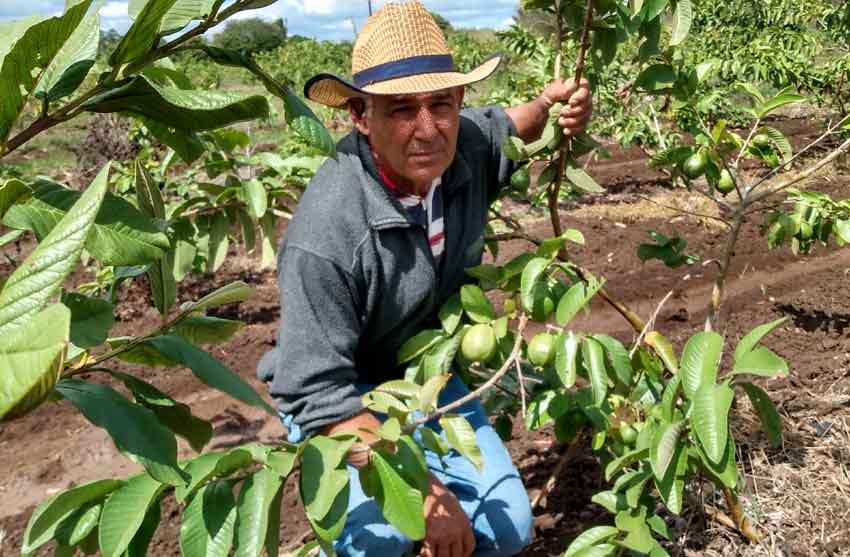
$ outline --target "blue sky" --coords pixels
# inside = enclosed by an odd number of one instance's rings
[[[353,39],[352,19],[359,30],[368,14],[368,0],[278,0],[274,5],[261,9],[241,13],[241,18],[258,16],[267,19],[282,18],[286,20],[290,33],[330,40]],[[456,27],[472,28],[487,27],[503,28],[509,24],[519,5],[519,0],[422,0],[430,10],[440,13]],[[31,15],[55,15],[62,11],[65,0],[0,0],[0,21],[9,20]],[[114,28],[123,32],[129,27],[130,21],[127,15],[127,0],[105,0],[101,11],[102,25],[105,29]],[[372,0],[374,10],[384,4],[386,0]]]

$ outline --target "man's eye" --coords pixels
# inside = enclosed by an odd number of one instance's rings
[[[405,115],[410,113],[412,109],[411,107],[407,106],[401,106],[403,107],[398,107],[393,109],[391,112],[392,115]]]

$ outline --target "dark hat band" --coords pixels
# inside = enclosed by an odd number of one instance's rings
[[[451,72],[455,71],[452,56],[448,55],[423,55],[406,58],[381,64],[364,70],[353,75],[353,84],[359,89],[371,84],[401,77],[406,77],[417,74]]]

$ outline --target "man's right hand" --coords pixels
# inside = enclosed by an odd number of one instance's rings
[[[471,555],[475,547],[475,541],[470,521],[454,494],[432,475],[429,479],[429,491],[424,502],[424,508],[426,527],[426,534],[420,555],[424,557],[467,557]]]

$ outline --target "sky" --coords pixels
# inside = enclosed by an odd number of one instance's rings
[[[290,34],[298,34],[322,40],[352,40],[354,36],[352,21],[359,30],[368,14],[368,0],[278,0],[275,4],[264,8],[240,13],[237,17],[259,17],[271,20],[282,18],[286,21]],[[518,0],[421,0],[427,8],[444,16],[454,27],[471,28],[503,28],[509,25],[519,5]],[[0,0],[0,22],[33,15],[56,15],[62,12],[65,0]],[[113,28],[121,32],[125,32],[131,23],[127,15],[127,0],[105,0],[100,12],[103,29]],[[372,0],[373,10],[377,10],[387,0]]]

